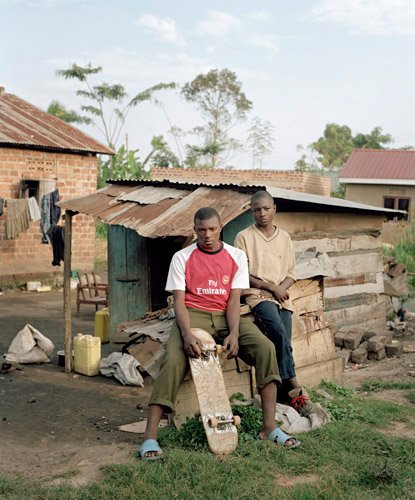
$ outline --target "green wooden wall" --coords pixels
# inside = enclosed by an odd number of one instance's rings
[[[108,225],[108,272],[110,315],[110,333],[114,332],[118,324],[125,321],[132,321],[140,317],[150,309],[148,262],[146,247],[146,239],[140,236],[134,231],[120,226]]]

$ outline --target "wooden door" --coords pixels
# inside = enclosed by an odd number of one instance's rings
[[[140,236],[134,231],[121,226],[109,225],[108,230],[108,270],[110,317],[110,333],[114,333],[118,324],[127,321],[132,321],[138,318],[151,309],[148,281],[148,261],[146,247],[146,239]]]

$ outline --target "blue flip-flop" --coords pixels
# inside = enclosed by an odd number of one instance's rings
[[[285,433],[282,429],[277,427],[269,434],[268,433],[267,439],[277,444],[286,449],[290,449],[295,448],[301,445],[301,441]],[[285,443],[289,440],[294,440],[293,444],[289,446],[285,446]]]
[[[142,444],[139,451],[141,459],[147,461],[160,459],[162,455],[162,451],[156,439],[146,439]],[[156,452],[157,454],[158,455],[146,457],[145,454],[151,452]]]

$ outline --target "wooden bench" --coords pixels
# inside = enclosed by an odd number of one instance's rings
[[[77,307],[77,316],[80,312],[80,304],[88,304],[95,305],[95,311],[97,311],[99,306],[108,307],[108,284],[99,282],[99,276],[96,276],[94,272],[82,274],[78,273],[78,278],[79,282],[77,285],[77,299],[76,303]]]

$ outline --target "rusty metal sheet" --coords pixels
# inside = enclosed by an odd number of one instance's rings
[[[225,224],[248,209],[251,195],[224,189],[218,189],[206,187],[202,187],[197,189],[187,196],[173,205],[158,217],[139,227],[133,228],[143,236],[147,236],[152,238],[164,236],[190,236],[193,232],[193,215],[197,209],[208,206],[216,209],[221,217],[222,223]]]
[[[180,199],[188,195],[191,192],[188,190],[166,187],[144,186],[137,189],[129,192],[123,195],[118,197],[119,200],[124,201],[133,201],[142,204],[155,204],[165,199],[171,198],[176,199]]]
[[[12,94],[0,92],[0,144],[7,145],[21,145],[45,148],[55,150],[109,154],[114,154],[113,150],[97,141],[83,132]]]
[[[90,195],[70,200],[59,202],[59,206],[64,209],[97,217],[108,224],[120,225],[132,229],[142,236],[153,238],[171,236],[189,236],[193,234],[193,216],[195,211],[202,206],[209,206],[215,208],[220,215],[224,225],[241,213],[248,209],[250,201],[250,194],[237,192],[230,190],[201,187],[181,198],[165,198],[157,203],[144,205],[136,202],[119,200],[114,194],[114,185]],[[126,192],[121,189],[121,193]]]

